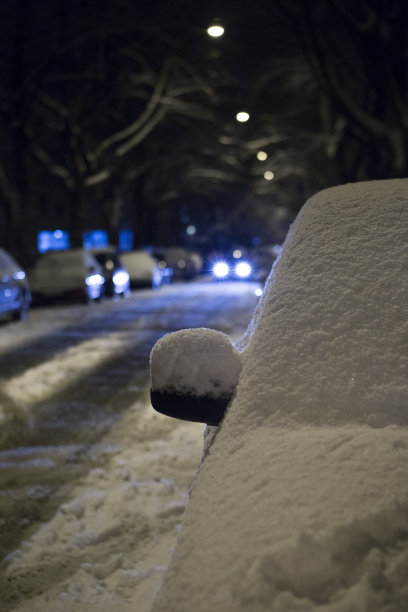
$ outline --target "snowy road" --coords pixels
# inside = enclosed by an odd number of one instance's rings
[[[236,338],[245,330],[256,304],[253,284],[211,284],[203,282],[166,287],[157,292],[139,291],[123,302],[34,309],[29,321],[2,325],[0,331],[0,551],[3,560],[0,581],[0,598],[2,611],[108,610],[148,610],[168,559],[188,496],[188,490],[197,468],[202,446],[202,425],[174,421],[153,412],[148,401],[148,355],[155,341],[165,333],[187,327],[214,327]]]

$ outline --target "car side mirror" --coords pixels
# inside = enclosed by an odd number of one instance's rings
[[[226,334],[212,329],[200,328],[182,330],[168,334],[159,340],[153,348],[150,356],[151,378],[151,403],[155,410],[168,416],[185,420],[205,423],[211,425],[219,425],[235,392],[241,370],[241,356]]]

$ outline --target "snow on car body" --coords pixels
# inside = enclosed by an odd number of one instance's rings
[[[250,326],[237,345],[241,353],[242,368],[234,397],[198,472],[177,545],[153,612],[187,611],[250,612],[308,610],[330,612],[366,611],[397,612],[408,609],[407,571],[408,567],[408,422],[407,275],[408,179],[349,184],[319,192],[304,205],[289,233],[280,256],[272,270]]]
[[[85,301],[100,299],[104,294],[104,279],[101,265],[89,251],[78,248],[65,250],[48,251],[39,257],[29,275],[32,293],[34,301],[62,299]]]
[[[27,319],[29,315],[29,309],[31,302],[31,293],[29,284],[25,272],[11,254],[0,247],[0,319],[4,317],[10,317],[13,319]]]
[[[162,282],[162,277],[161,272],[156,260],[147,252],[140,250],[136,251],[121,252],[120,256],[124,266],[129,274],[130,280],[131,289],[143,287],[156,288],[160,286]]]

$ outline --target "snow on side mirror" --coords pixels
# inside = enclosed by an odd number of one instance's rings
[[[218,425],[224,416],[226,409],[234,394],[241,369],[241,356],[227,335],[215,330],[203,328],[176,331],[166,335],[155,344],[150,354],[151,382],[151,402],[154,409],[165,415],[185,420],[205,423],[211,425]]]

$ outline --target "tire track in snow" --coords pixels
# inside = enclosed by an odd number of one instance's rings
[[[87,377],[90,373],[102,365],[108,360],[115,358],[129,350],[131,343],[127,332],[115,332],[106,336],[85,341],[61,353],[39,365],[31,368],[3,383],[2,390],[12,401],[25,408],[42,401],[56,392],[60,392],[70,385],[76,383],[79,379]]]

